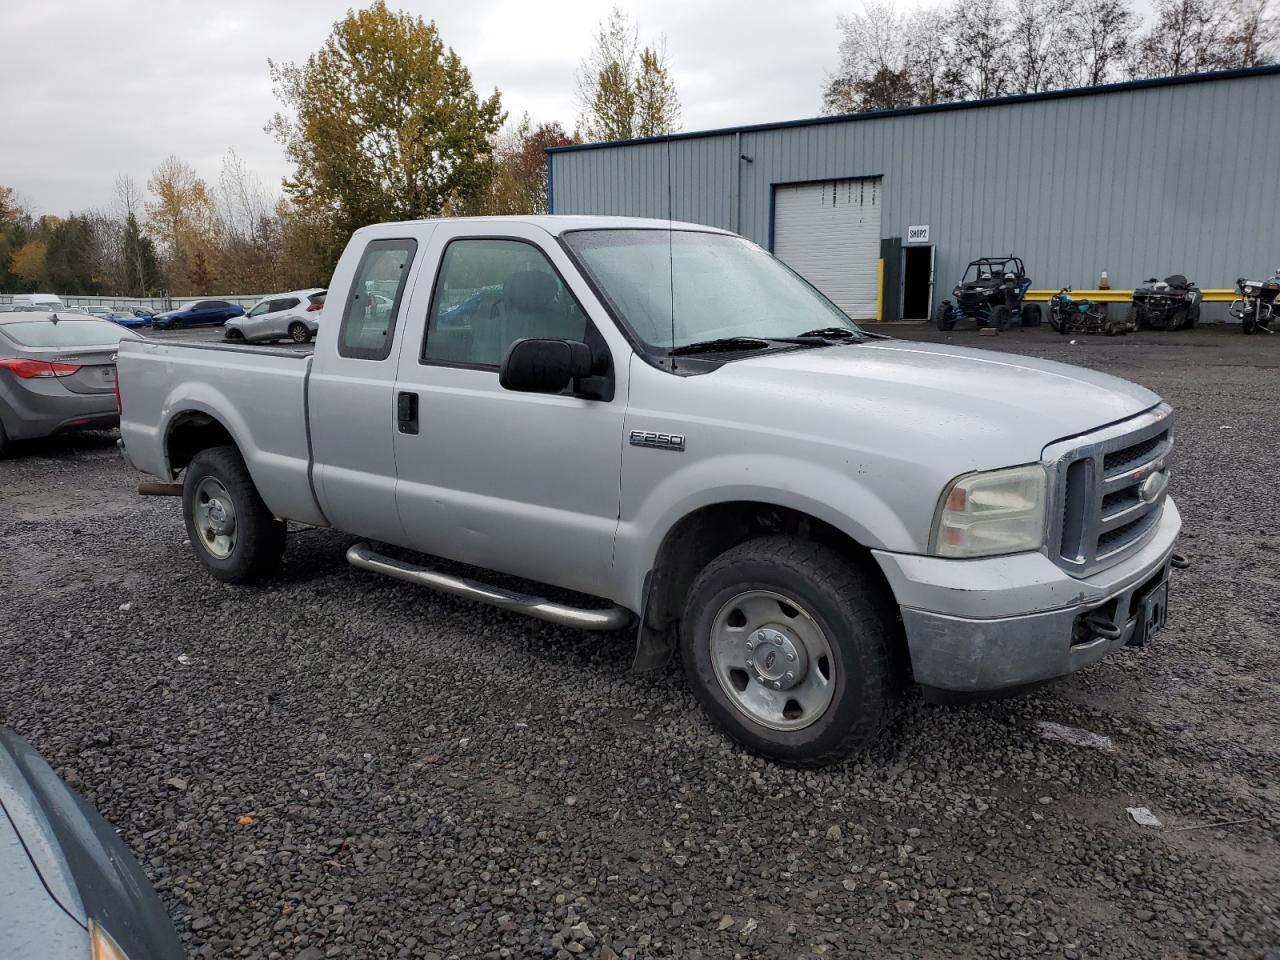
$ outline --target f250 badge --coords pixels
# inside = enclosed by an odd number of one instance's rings
[[[634,446],[666,450],[677,452],[683,452],[685,448],[685,435],[641,430],[632,430],[629,435],[629,443]]]

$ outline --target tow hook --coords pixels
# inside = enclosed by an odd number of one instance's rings
[[[1170,558],[1171,568],[1178,569],[1188,569],[1191,565],[1191,561],[1183,555],[1179,553],[1173,553]]]
[[[1084,624],[1097,636],[1113,641],[1119,638],[1122,634],[1121,628],[1111,621],[1100,616],[1089,616],[1084,619]]]

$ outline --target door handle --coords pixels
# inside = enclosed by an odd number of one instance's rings
[[[397,425],[399,432],[407,434],[419,434],[418,408],[418,394],[411,392],[399,392],[397,398]]]

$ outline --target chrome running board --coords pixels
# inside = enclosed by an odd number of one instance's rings
[[[380,554],[368,542],[359,542],[350,547],[346,555],[348,562],[356,567],[456,596],[565,626],[594,631],[619,630],[632,624],[633,617],[630,611],[616,605],[600,609],[580,608],[552,602],[546,599],[513,592],[476,581],[457,577]]]

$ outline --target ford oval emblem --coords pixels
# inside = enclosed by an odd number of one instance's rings
[[[1169,478],[1168,473],[1162,470],[1151,474],[1142,482],[1138,489],[1138,496],[1141,501],[1147,503],[1154,503],[1161,495],[1167,486]]]

